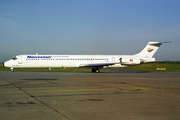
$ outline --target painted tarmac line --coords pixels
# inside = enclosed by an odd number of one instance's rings
[[[7,93],[18,93],[29,92],[27,93],[34,92],[66,92],[81,91],[104,91],[119,90],[149,90],[152,88],[143,88],[135,87],[133,88],[111,88],[97,89],[84,89],[70,90],[51,90],[37,91],[12,91],[4,92],[0,92],[0,94]]]

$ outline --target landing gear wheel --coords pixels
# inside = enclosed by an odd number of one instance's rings
[[[100,73],[100,70],[98,69],[96,69],[96,73]]]
[[[97,68],[93,68],[92,71],[94,73],[100,73],[100,70]]]
[[[14,70],[15,69],[11,68],[11,72],[14,72]]]
[[[94,68],[93,67],[92,72],[96,72],[96,69]]]

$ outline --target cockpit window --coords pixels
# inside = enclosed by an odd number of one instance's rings
[[[11,59],[15,60],[17,59],[17,58],[16,56]]]

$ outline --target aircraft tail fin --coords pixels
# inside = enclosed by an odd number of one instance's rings
[[[147,45],[140,53],[139,53],[135,55],[147,57],[149,58],[152,58],[153,56],[161,45],[165,43],[169,43],[174,42],[176,41],[171,41],[167,42],[149,42]]]

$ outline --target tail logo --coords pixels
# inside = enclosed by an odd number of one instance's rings
[[[155,50],[149,47],[147,50],[149,52],[153,52],[151,51]]]

